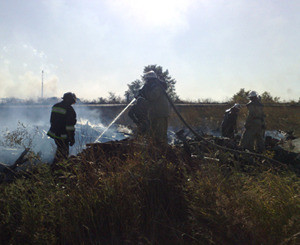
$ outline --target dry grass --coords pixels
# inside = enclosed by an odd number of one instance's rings
[[[148,151],[140,151],[121,159],[117,157],[108,159],[100,158],[90,161],[83,159],[61,163],[61,169],[52,173],[47,165],[37,166],[11,183],[0,185],[0,244],[146,244],[279,244],[289,239],[289,244],[298,244],[300,236],[295,235],[300,229],[300,179],[295,174],[285,171],[280,173],[270,168],[267,171],[258,167],[249,171],[240,171],[240,162],[224,162],[219,164],[199,159],[192,159],[188,162],[184,162],[180,152],[174,150],[171,158]]]
[[[179,111],[187,122],[192,126],[196,128],[199,127],[214,129],[220,127],[226,109],[230,108],[230,105],[219,104],[217,105],[191,105],[187,107],[182,107],[178,106]],[[293,130],[296,136],[300,137],[300,106],[294,105],[285,105],[271,106],[265,105],[264,110],[266,117],[266,124],[267,130],[282,130],[286,132]],[[239,130],[243,130],[243,126],[245,122],[247,114],[247,108],[243,107],[239,113],[238,122],[238,126]],[[174,113],[172,113],[170,119],[170,126],[174,126],[178,127],[183,126]]]
[[[124,155],[121,154],[105,158],[105,154],[73,159],[62,163],[59,170],[52,173],[48,165],[41,164],[19,175],[13,182],[0,184],[0,244],[7,244],[273,244],[300,244],[300,178],[295,173],[265,165],[257,160],[237,160],[229,153],[218,154],[211,152],[209,156],[213,158],[219,155],[220,162],[211,161],[195,158],[188,159],[182,156],[181,151],[174,149],[170,154],[159,154],[156,149],[147,149]],[[299,134],[299,107],[265,107],[268,129],[294,130]],[[217,128],[221,121],[226,106],[211,107],[198,107],[180,108],[184,118],[194,127],[205,125]],[[177,127],[182,126],[172,114],[170,124]],[[240,122],[245,118],[246,112],[245,107],[240,114]]]

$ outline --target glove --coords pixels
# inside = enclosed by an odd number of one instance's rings
[[[134,96],[134,97],[136,100],[139,96],[140,98],[140,91],[142,90],[138,90]]]
[[[143,88],[139,90],[135,96],[136,100],[139,96],[140,97],[146,98],[145,97]]]
[[[72,146],[75,144],[75,139],[73,138],[71,138],[69,142],[69,145]]]

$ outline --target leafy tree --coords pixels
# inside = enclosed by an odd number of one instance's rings
[[[243,88],[242,88],[235,94],[233,96],[229,102],[234,103],[236,103],[245,104],[249,102],[249,100],[248,96],[251,90],[247,91]],[[262,104],[263,103],[279,103],[280,98],[278,97],[272,97],[270,93],[265,91],[260,96]]]
[[[120,96],[116,96],[116,94],[112,92],[109,92],[109,95],[107,101],[108,103],[117,104],[122,103],[122,100]]]
[[[270,93],[269,92],[265,92],[261,94],[261,99],[262,103],[279,103],[279,99],[281,98],[277,97],[272,97]]]
[[[137,93],[141,88],[143,84],[143,82],[142,81],[137,79],[138,80],[133,81],[132,83],[127,85],[129,90],[125,91],[125,97],[127,102],[129,102],[134,98]]]
[[[147,65],[149,66],[145,66],[143,72],[145,73],[152,70],[155,72],[160,80],[166,82],[167,86],[167,92],[170,97],[173,101],[179,101],[179,98],[175,91],[175,88],[176,80],[171,77],[168,70],[163,71],[163,69],[161,66],[153,65]],[[141,89],[145,81],[143,77],[144,76],[141,76],[141,80],[138,79],[129,84],[128,85],[128,89],[125,93],[125,95],[127,102],[131,101],[137,93],[139,89]]]
[[[243,89],[242,87],[237,93],[233,95],[233,96],[229,102],[234,103],[236,103],[245,104],[249,102],[248,96],[250,92],[251,91],[245,91],[244,87]]]
[[[144,68],[144,73],[148,72],[152,70],[155,72],[160,80],[166,82],[167,86],[167,93],[169,96],[173,101],[177,101],[179,100],[179,96],[176,94],[175,89],[176,80],[171,77],[168,70],[163,71],[163,69],[161,66],[153,65],[149,65]]]
[[[98,104],[106,104],[107,103],[107,99],[103,98],[104,97],[99,97],[97,101]]]

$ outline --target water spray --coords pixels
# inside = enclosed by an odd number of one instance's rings
[[[94,142],[95,143],[99,142],[99,140],[104,134],[111,126],[111,125],[115,123],[116,121],[128,108],[130,106],[136,101],[136,98],[135,98],[119,113],[113,120],[105,129],[100,135]]]

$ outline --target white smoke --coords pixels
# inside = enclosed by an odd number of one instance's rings
[[[56,67],[48,62],[46,54],[42,51],[35,48],[29,45],[19,43],[17,44],[2,47],[2,52],[0,56],[0,98],[14,97],[24,99],[37,98],[41,96],[42,78],[42,70],[45,70],[44,85],[45,96],[49,97],[57,95],[57,88],[58,78],[55,74]]]
[[[54,141],[46,135],[50,127],[50,120],[51,106],[25,106],[12,106],[0,107],[0,162],[7,164],[13,164],[24,149],[26,147],[30,148],[34,155],[38,157],[41,162],[51,163],[53,160],[56,148]],[[107,128],[100,122],[103,118],[99,109],[92,110],[86,106],[76,106],[75,104],[74,108],[77,114],[77,121],[75,135],[76,144],[70,148],[70,154],[75,155],[82,151],[88,143],[93,143],[98,136]],[[124,134],[118,132],[115,124],[111,129],[106,132],[101,139],[100,142],[104,142],[112,140],[120,140],[125,138]]]
[[[31,71],[28,71],[14,79],[7,71],[0,70],[0,84],[1,88],[0,93],[0,97],[15,97],[24,99],[37,98],[41,96],[41,77]],[[58,78],[54,75],[53,75],[44,81],[44,91],[47,92],[43,94],[48,97],[57,94],[57,88]]]

